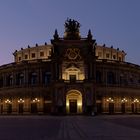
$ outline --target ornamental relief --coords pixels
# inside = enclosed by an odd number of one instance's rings
[[[64,57],[66,60],[74,61],[78,61],[81,60],[80,49],[76,48],[69,48],[67,49],[66,49]]]

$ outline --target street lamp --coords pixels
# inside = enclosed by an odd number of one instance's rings
[[[34,103],[39,102],[41,101],[37,98],[36,98],[32,100]]]
[[[120,101],[123,103],[127,102],[127,100],[128,99],[124,98]]]
[[[109,114],[113,114],[114,112],[114,99],[111,97],[110,97],[106,100],[109,104],[108,103],[109,107]]]
[[[24,101],[21,97],[18,101],[18,103],[24,103]]]
[[[114,102],[113,98],[110,97],[105,101],[110,102]]]
[[[127,103],[127,99],[125,97],[120,101],[122,102],[121,107],[122,114],[123,113],[125,113],[126,108],[125,105],[126,101]]]
[[[12,102],[8,99],[6,100],[5,101],[6,104],[10,104]]]
[[[135,113],[137,113],[137,105],[139,102],[139,101],[136,97],[133,102],[134,102],[135,108]]]

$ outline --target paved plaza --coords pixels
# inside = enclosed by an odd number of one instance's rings
[[[94,116],[96,117],[88,116],[0,116],[0,140],[140,140],[140,116],[138,115],[105,115],[107,116],[101,115],[103,116]]]

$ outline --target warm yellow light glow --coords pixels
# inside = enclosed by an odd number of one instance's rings
[[[120,101],[124,103],[125,102],[127,102],[127,100],[128,99],[124,98]]]
[[[64,70],[62,74],[62,78],[65,80],[70,80],[70,75],[75,75],[76,76],[76,80],[84,80],[85,79],[84,70],[79,69],[73,66],[69,68]]]
[[[12,102],[8,99],[4,102],[6,103],[10,103]]]
[[[39,102],[41,101],[37,98],[36,97],[35,99],[31,101],[35,102]]]
[[[66,106],[69,106],[69,103],[67,101]]]
[[[82,103],[78,103],[78,106],[82,106]]]
[[[20,98],[18,101],[18,103],[24,103],[24,100]]]
[[[82,95],[79,91],[75,90],[71,90],[67,93],[66,100],[66,109],[67,113],[70,113],[70,107],[71,109],[70,102],[72,101],[77,102],[77,113],[82,113]]]
[[[140,101],[138,99],[134,99],[134,103],[138,103]]]
[[[114,100],[110,97],[105,101],[110,102],[114,102]]]

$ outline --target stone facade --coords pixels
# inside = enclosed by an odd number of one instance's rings
[[[30,47],[14,52],[15,62],[1,66],[0,67],[0,114],[75,114],[97,114],[106,113],[110,114],[125,113],[140,113],[140,66],[126,62],[125,61],[125,57],[126,53],[112,47],[101,46],[96,44],[96,40],[92,38],[90,30],[86,38],[81,38],[79,31],[79,23],[73,20],[68,20],[65,24],[65,33],[64,38],[60,38],[56,30],[50,46],[46,44],[39,46],[37,43],[35,47]]]

